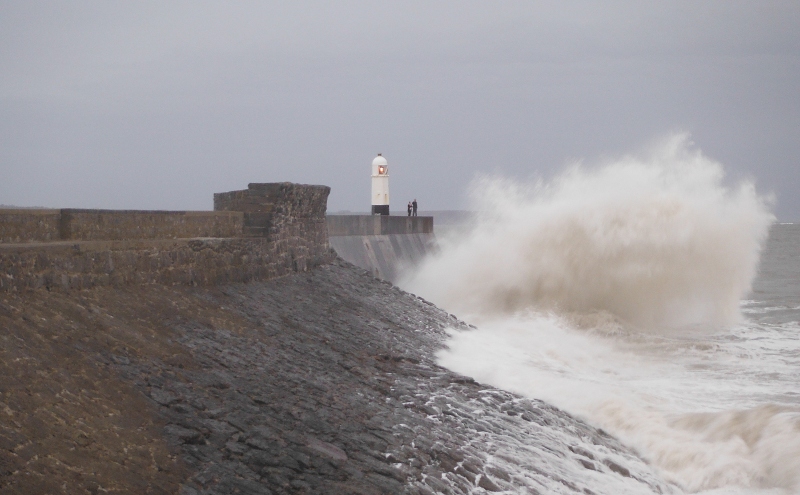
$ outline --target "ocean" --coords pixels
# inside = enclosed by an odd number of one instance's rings
[[[459,236],[442,240],[442,251],[400,284],[475,325],[473,331],[452,330],[447,349],[438,354],[439,364],[480,381],[530,398],[542,399],[614,435],[633,449],[679,492],[710,494],[800,494],[800,269],[800,224],[778,224],[771,213],[772,199],[749,182],[728,179],[723,166],[702,154],[684,135],[675,136],[645,152],[589,166],[576,165],[554,179],[523,184],[495,177],[477,179],[471,193],[481,212],[472,229]],[[597,493],[615,493],[612,486],[591,487]]]

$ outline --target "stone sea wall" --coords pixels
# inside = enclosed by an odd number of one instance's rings
[[[5,495],[100,493],[170,493],[184,495],[270,494],[279,495],[542,493],[679,493],[631,451],[605,433],[546,404],[494,389],[440,367],[435,360],[452,331],[467,332],[471,327],[437,307],[336,257],[329,248],[325,216],[328,187],[262,183],[214,197],[221,224],[196,224],[225,230],[228,220],[239,218],[242,231],[234,237],[171,238],[190,232],[192,220],[177,222],[183,212],[85,212],[65,219],[74,230],[63,230],[64,210],[26,212],[0,224],[10,238],[36,241],[0,243],[0,491]],[[332,236],[373,251],[370,265],[388,259],[390,252],[421,252],[426,233]],[[112,240],[122,232],[135,232],[136,238]]]
[[[60,239],[60,228],[61,210],[53,209],[0,209],[0,243],[50,242]]]
[[[332,260],[331,252],[322,252],[304,245],[295,238],[278,243],[256,238],[200,239],[111,241],[83,241],[76,243],[58,242],[33,247],[22,245],[0,245],[0,291],[47,288],[72,289],[98,286],[158,283],[167,284],[212,285],[270,279],[298,271],[304,271]]]
[[[279,183],[275,184],[250,184],[250,189],[218,195],[232,200],[220,202],[222,211],[207,212],[106,210],[0,210],[0,291],[46,288],[70,289],[109,285],[145,284],[149,283],[207,285],[269,279],[293,272],[304,271],[334,259],[327,238],[325,215],[329,187]]]
[[[294,264],[296,260],[317,259],[331,256],[326,225],[327,199],[331,190],[328,186],[314,185],[304,185],[285,182],[281,183],[250,183],[246,190],[214,194],[214,208],[216,212],[236,211],[244,213],[244,236],[263,237],[274,246],[277,253],[291,253],[290,264]],[[295,270],[301,269],[295,266]]]
[[[205,237],[239,237],[243,235],[244,214],[240,212],[172,211],[76,209],[38,210],[15,209],[0,210],[0,243],[15,243],[48,242],[63,240],[121,240],[144,239],[167,239]]]
[[[64,209],[61,212],[61,238],[67,240],[119,240],[142,239],[166,239],[208,237],[224,238],[243,236],[243,212],[173,211],[98,210]]]
[[[181,285],[126,285],[112,290],[102,287],[76,291],[47,290],[0,292],[0,492],[4,495],[54,494],[307,495],[408,495],[513,493],[588,494],[684,493],[660,480],[656,471],[607,434],[550,406],[483,385],[438,366],[435,355],[445,346],[450,331],[467,332],[470,328],[442,310],[339,259],[314,270],[267,281],[210,287]]]
[[[327,242],[326,217],[327,199],[331,189],[327,186],[303,185],[286,182],[282,183],[250,183],[248,189],[214,194],[214,210],[218,212],[227,211],[244,212],[244,230],[246,235],[261,236],[276,240],[293,235],[314,238],[322,245]]]

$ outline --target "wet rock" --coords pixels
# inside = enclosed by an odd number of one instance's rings
[[[346,452],[331,443],[321,441],[314,438],[309,438],[308,445],[310,449],[318,453],[339,461],[347,461],[348,458]]]
[[[62,367],[80,361],[82,367],[65,376],[92,376],[104,381],[75,409],[74,418],[96,411],[96,423],[81,427],[92,441],[85,454],[98,461],[74,460],[87,474],[120,449],[105,432],[114,430],[128,442],[130,453],[115,462],[141,462],[96,482],[98,491],[173,493],[208,495],[239,493],[447,494],[496,492],[517,493],[638,493],[675,491],[631,451],[609,436],[551,406],[488,387],[436,365],[435,353],[446,345],[448,329],[471,331],[469,326],[427,302],[381,282],[340,260],[311,271],[265,282],[208,287],[129,287],[83,291],[80,295],[41,291],[25,305],[31,321],[21,323],[0,315],[0,321],[25,342],[43,342],[64,355]],[[33,473],[13,480],[30,480],[37,471],[31,459],[53,455],[68,460],[69,451],[43,445],[44,435],[28,442],[38,429],[52,431],[45,414],[32,414],[23,431],[10,421],[0,422],[0,441],[14,456],[0,456],[0,470]],[[41,396],[57,382],[70,392],[49,391],[51,404],[89,386],[84,382],[50,378],[35,390]],[[56,485],[26,486],[27,492],[0,480],[0,489],[14,493],[62,493],[57,487],[72,474],[64,472]],[[37,396],[21,389],[5,393],[9,404],[33,404]],[[39,325],[36,317],[53,318],[53,307],[65,318],[57,333]],[[6,356],[32,354],[17,340],[8,340]],[[20,382],[7,378],[23,368],[6,366],[5,384]],[[74,493],[86,492],[89,482],[74,486]],[[75,445],[78,427],[65,436]],[[22,307],[21,302],[0,299],[7,306]],[[85,307],[100,307],[100,313],[89,313]],[[40,406],[19,405],[20,412]],[[148,447],[158,459],[155,469]]]
[[[153,400],[159,404],[164,406],[168,406],[172,404],[177,401],[177,397],[173,394],[167,391],[158,388],[154,388],[150,390],[150,396]]]
[[[193,429],[189,429],[176,425],[172,424],[165,427],[165,432],[167,436],[176,438],[178,442],[186,444],[200,444],[204,442],[204,437],[202,433]]]
[[[614,472],[626,477],[631,477],[630,470],[610,460],[607,460],[603,462],[607,466]]]

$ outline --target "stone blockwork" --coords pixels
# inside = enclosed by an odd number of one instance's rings
[[[248,190],[214,195],[218,212],[194,212],[89,210],[0,210],[0,291],[43,288],[84,288],[96,286],[150,283],[204,285],[269,279],[296,271],[303,271],[334,259],[328,243],[325,215],[329,187],[278,183],[274,184],[251,184]]]
[[[166,284],[210,285],[275,278],[295,271],[304,271],[330,261],[333,257],[331,251],[311,250],[296,238],[283,242],[271,242],[262,238],[231,238],[227,239],[201,239],[121,241],[84,241],[77,243],[64,242],[33,245],[0,245],[0,291],[46,288],[72,289],[99,286],[157,283]]]
[[[278,252],[291,251],[296,258],[314,258],[325,255],[330,250],[326,225],[327,199],[331,189],[326,186],[285,183],[251,183],[246,190],[234,191],[214,194],[214,211],[244,211],[244,232],[246,236],[259,236],[275,243]]]
[[[587,494],[681,493],[661,481],[655,471],[610,436],[550,406],[483,385],[437,366],[435,354],[445,346],[449,331],[469,332],[467,325],[434,306],[339,260],[312,271],[265,282],[208,287],[128,286],[113,290],[99,288],[77,291],[32,291],[0,294],[0,430],[0,493],[12,495],[108,493],[119,494],[178,493],[183,495],[450,494],[520,493]]]
[[[243,233],[243,212],[175,211],[69,209],[51,210],[18,209],[0,210],[0,243],[15,243],[48,242],[63,240],[109,240],[166,239],[208,237],[241,237]]]
[[[243,236],[243,214],[238,212],[178,211],[155,211],[62,209],[60,238],[66,240],[120,240],[143,239],[166,239],[208,237],[223,238]]]
[[[282,183],[249,183],[248,189],[214,194],[214,211],[244,211],[244,220],[245,232],[251,235],[271,237],[287,230],[300,234],[309,233],[320,238],[325,228],[327,201],[330,190],[328,186],[304,185],[286,182]]]
[[[51,209],[0,209],[0,243],[48,242],[58,240],[60,236],[60,226],[61,210]]]

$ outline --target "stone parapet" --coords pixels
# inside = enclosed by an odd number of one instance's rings
[[[55,209],[0,209],[0,243],[46,242],[58,240],[60,236],[60,228],[61,210]]]
[[[326,186],[306,185],[285,182],[281,183],[248,183],[248,189],[214,194],[214,211],[237,211],[244,212],[244,221],[245,235],[256,236],[264,236],[268,238],[283,238],[287,232],[291,235],[312,236],[322,243],[328,241],[325,225],[325,215],[330,188]]]
[[[326,219],[328,235],[332,237],[337,236],[391,235],[396,234],[433,234],[433,217],[419,217],[372,215],[328,215]]]
[[[318,256],[328,252],[329,247],[325,216],[330,188],[325,186],[284,183],[250,183],[248,189],[214,194],[214,211],[238,211],[244,213],[244,236],[263,237],[277,245],[279,249],[286,250],[302,248],[307,251],[309,256]]]

